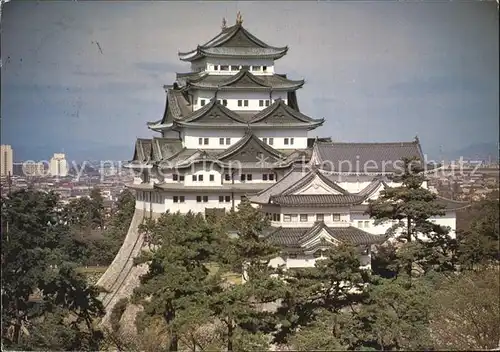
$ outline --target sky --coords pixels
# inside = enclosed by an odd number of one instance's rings
[[[334,141],[351,142],[411,141],[418,135],[425,153],[438,160],[443,154],[484,146],[497,146],[499,133],[499,29],[497,4],[493,1],[441,2],[327,2],[271,1],[217,2],[200,1],[138,2],[44,2],[12,1],[3,5],[1,28],[1,142],[13,146],[15,160],[47,160],[56,152],[65,152],[70,160],[128,160],[132,158],[136,137],[150,138],[155,134],[147,129],[146,122],[161,119],[166,98],[163,85],[173,83],[176,72],[189,72],[189,64],[178,60],[177,51],[189,51],[219,33],[223,16],[232,25],[239,10],[242,14],[245,28],[272,46],[289,46],[288,54],[276,62],[276,70],[294,79],[306,79],[306,85],[297,92],[301,112],[315,118],[325,118],[325,125],[311,132],[309,136],[332,137]]]

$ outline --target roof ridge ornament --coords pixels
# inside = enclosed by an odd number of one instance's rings
[[[242,25],[243,21],[242,16],[240,11],[237,12],[236,20],[236,24],[238,25]]]
[[[224,16],[222,19],[222,24],[221,29],[225,30],[226,28],[227,30],[227,22]]]

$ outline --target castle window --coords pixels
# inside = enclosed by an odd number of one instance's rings
[[[222,101],[222,105],[225,106],[227,106],[228,103],[226,99],[223,99]]]
[[[228,71],[229,69],[229,65],[220,65],[220,71]]]
[[[291,222],[291,214],[284,214],[283,219],[284,222]]]
[[[212,173],[210,176],[209,174],[209,181],[214,181],[215,177]]]
[[[316,221],[324,221],[324,214],[316,214]]]
[[[173,196],[173,202],[176,203],[184,203],[185,201],[185,197],[183,196]]]
[[[203,138],[199,138],[199,145],[202,145],[203,143]]]
[[[173,181],[178,181],[178,175],[177,174],[173,174],[172,179],[173,177]]]
[[[242,106],[242,100],[238,100],[237,104],[239,108],[240,107]]]
[[[244,69],[245,70],[249,70],[250,68],[250,66],[248,65],[242,65],[241,67],[242,71]]]
[[[208,145],[209,143],[209,138],[204,138],[204,145]]]
[[[268,176],[269,181],[274,181],[274,174],[269,174],[269,178]]]
[[[196,182],[197,180],[197,175],[192,175],[192,181]]]
[[[364,227],[366,228],[370,227],[370,221],[364,221]]]
[[[223,202],[227,203],[231,202],[231,196],[219,196],[219,202],[221,203],[225,203]]]
[[[267,66],[262,66],[262,69],[265,73],[267,70]]]
[[[268,140],[268,144],[271,145],[273,145],[274,139],[273,138],[269,138]]]
[[[225,174],[225,179],[226,181],[230,181],[231,179],[231,175],[229,174]]]
[[[231,138],[226,138],[226,145],[230,145],[231,143]]]
[[[263,174],[262,176],[262,180],[265,181],[269,180],[268,179],[268,175],[267,174]]]
[[[196,199],[198,203],[204,202],[204,203],[208,202],[208,196],[197,196]]]
[[[293,145],[294,143],[294,138],[290,138],[290,145]]]
[[[264,100],[259,100],[259,107],[263,107],[264,105]]]
[[[358,228],[362,228],[363,226],[363,221],[357,221],[357,226]]]
[[[247,181],[252,181],[252,174],[247,174],[246,177]]]
[[[270,100],[265,100],[265,106],[268,107],[270,106]]]
[[[204,99],[200,99],[200,104],[201,106],[205,106],[206,102],[206,100]]]
[[[291,214],[291,221],[293,222],[297,222],[298,216],[297,214]]]
[[[182,182],[184,181],[184,175],[179,175],[179,181]]]
[[[284,138],[284,145],[288,145],[289,143],[289,138]]]
[[[203,181],[203,175],[198,175],[198,181],[201,182]]]
[[[307,222],[308,220],[308,215],[306,214],[300,214],[300,221],[303,222]]]
[[[333,215],[332,213],[332,220],[337,222],[341,220],[341,218],[340,214],[338,214],[334,213]]]
[[[252,71],[259,72],[261,71],[261,66],[252,66]]]
[[[248,107],[248,100],[244,100],[243,102],[245,107]]]
[[[240,177],[240,181],[242,182],[246,181],[246,174],[241,174]]]
[[[220,145],[224,145],[224,138],[219,138],[219,143]]]
[[[267,144],[268,143],[268,139],[266,138],[262,138],[262,141]]]
[[[217,103],[220,104],[221,104],[221,100],[219,99],[217,99]]]

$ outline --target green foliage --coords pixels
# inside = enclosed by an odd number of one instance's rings
[[[288,271],[285,277],[287,285],[282,304],[277,313],[280,318],[281,327],[276,335],[276,341],[281,344],[286,342],[289,335],[294,333],[298,328],[302,329],[308,326],[312,326],[310,330],[305,330],[306,334],[310,333],[314,334],[326,324],[320,320],[327,316],[333,316],[338,317],[345,308],[351,308],[362,302],[366,297],[366,288],[371,279],[369,272],[361,267],[358,249],[346,244],[340,244],[326,253],[326,258],[322,260],[317,260],[314,268],[297,269]],[[330,341],[335,341],[335,344],[340,343],[340,336],[332,336]],[[329,327],[331,332],[334,327]]]
[[[499,242],[500,244],[499,227],[499,218],[500,204],[498,199],[487,199],[475,204],[471,211],[474,215],[469,229],[460,235],[459,252],[459,260],[462,267],[472,269],[478,266],[483,265],[498,264],[500,259]]]
[[[280,272],[269,266],[269,261],[279,253],[279,249],[271,244],[263,235],[269,224],[263,213],[253,207],[247,199],[239,204],[237,211],[230,212],[224,220],[226,226],[220,232],[233,234],[224,239],[221,243],[225,249],[219,253],[219,260],[229,268],[241,268],[245,279],[242,285],[226,285],[218,287],[218,292],[210,299],[210,308],[213,313],[225,326],[225,338],[228,350],[250,350],[261,349],[269,344],[268,340],[258,337],[273,331],[276,323],[272,313],[262,309],[263,305],[274,302],[281,297],[284,291],[284,283],[277,277]],[[245,348],[241,341],[247,341]]]
[[[411,277],[415,263],[425,272],[432,270],[453,270],[456,263],[455,253],[457,245],[455,240],[448,233],[448,229],[432,223],[429,219],[436,216],[440,216],[445,214],[443,206],[436,202],[436,195],[429,190],[422,187],[425,178],[421,164],[418,160],[411,158],[403,160],[403,169],[401,173],[393,178],[395,182],[402,183],[397,187],[388,187],[381,191],[377,199],[369,201],[368,215],[375,219],[375,225],[390,221],[394,223],[388,231],[387,236],[395,238],[400,245],[396,254],[397,261],[396,268],[404,268],[407,276]]]
[[[333,330],[336,324],[336,317],[340,314],[323,311],[318,313],[315,321],[310,324],[300,328],[290,339],[289,343],[293,348],[294,350],[305,351],[326,351],[345,350],[347,346],[342,345],[341,341],[333,334]]]
[[[490,350],[499,346],[500,338],[500,304],[499,300],[500,284],[500,274],[498,266],[480,269],[482,271],[472,271],[462,272],[456,275],[445,277],[441,275],[440,284],[432,294],[431,326],[432,335],[436,349],[447,350]]]
[[[120,248],[126,235],[133,217],[135,209],[135,199],[133,194],[126,188],[120,195],[113,210],[110,215],[105,229],[102,234],[102,237],[97,239],[92,239],[88,244],[88,257],[84,265],[110,265]]]
[[[144,253],[136,263],[148,262],[149,270],[141,279],[141,286],[135,290],[135,301],[144,305],[144,317],[161,317],[168,328],[171,337],[169,349],[174,351],[178,349],[179,335],[188,324],[194,319],[204,315],[205,304],[209,299],[217,284],[217,276],[211,275],[205,264],[211,261],[215,255],[217,237],[209,224],[199,215],[188,214],[184,215],[167,213],[163,215],[156,221],[148,221],[140,228],[147,233],[156,247],[149,253]]]
[[[370,292],[368,301],[360,307],[356,317],[362,322],[363,329],[359,337],[358,345],[383,350],[420,350],[427,349],[431,346],[428,327],[430,303],[430,290],[428,284],[422,279],[413,280],[412,285],[402,276],[395,279],[381,279],[375,284],[370,286]]]
[[[75,272],[72,252],[67,244],[71,242],[71,234],[60,210],[59,200],[56,194],[39,192],[31,190],[22,190],[2,199],[2,335],[6,348],[36,349],[43,348],[72,349],[96,349],[101,336],[93,327],[93,320],[103,314],[102,306],[97,297],[98,293],[95,288],[88,286],[83,276]]]

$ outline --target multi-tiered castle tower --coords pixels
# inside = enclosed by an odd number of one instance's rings
[[[266,188],[277,181],[295,164],[309,160],[313,141],[308,138],[308,132],[322,125],[325,119],[314,119],[300,112],[296,91],[304,85],[304,80],[292,80],[276,71],[275,62],[286,54],[289,48],[271,46],[254,36],[242,26],[242,15],[238,14],[236,24],[228,28],[224,19],[221,32],[204,44],[190,51],[178,53],[180,60],[191,63],[191,71],[187,73],[177,73],[176,81],[171,85],[164,86],[167,95],[163,119],[148,123],[149,129],[162,135],[153,139],[137,139],[133,161],[128,165],[140,175],[131,187],[137,190],[136,207],[150,213],[163,213],[167,210],[184,213],[190,211],[206,213],[210,210],[225,211],[237,206],[241,198]]]

